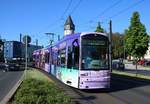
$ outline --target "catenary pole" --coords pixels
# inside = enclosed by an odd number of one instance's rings
[[[112,21],[110,19],[109,26],[109,31],[110,29],[109,33],[110,31],[109,36],[109,66],[112,73]]]
[[[25,78],[26,78],[27,66],[27,50],[28,52],[27,47],[27,43],[28,45],[27,40],[27,35],[26,37],[25,41],[26,39],[25,46]]]

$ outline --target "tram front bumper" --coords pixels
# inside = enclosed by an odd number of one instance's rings
[[[79,85],[79,89],[95,89],[106,88],[110,88],[110,78],[105,78],[105,80],[104,81],[100,80],[91,80],[87,79],[89,80],[85,79],[81,79]]]
[[[80,71],[79,85],[79,89],[95,89],[106,88],[110,88],[110,71]]]

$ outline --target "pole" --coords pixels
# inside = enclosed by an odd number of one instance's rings
[[[38,39],[36,39],[36,46],[38,46]]]
[[[25,49],[26,50],[25,53],[25,79],[26,77],[27,65],[27,36],[26,36]]]
[[[126,52],[125,47],[125,39],[124,37],[123,41],[124,53],[124,61],[126,59],[125,50]]]
[[[58,41],[60,41],[60,35],[58,35]]]
[[[109,66],[112,73],[112,21],[110,19],[109,26],[110,31],[109,36],[109,65],[111,66]]]
[[[20,32],[20,42],[22,42],[22,34]]]

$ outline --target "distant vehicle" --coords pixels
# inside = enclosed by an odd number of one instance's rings
[[[103,33],[91,32],[85,32],[87,33],[83,33],[71,34],[66,36],[56,44],[51,47],[51,46],[38,50],[34,51],[33,56],[34,63],[35,67],[39,68],[49,73],[50,73],[67,85],[80,89],[92,89],[109,88],[110,86],[110,75],[109,58],[108,54],[109,44],[108,37],[107,35]]]
[[[146,61],[144,65],[146,66],[150,66],[150,61]]]
[[[136,63],[139,65],[146,65],[144,64],[148,61],[144,59],[142,60],[140,60]]]
[[[123,62],[119,60],[113,60],[112,63],[112,68],[115,69],[120,70],[124,70],[125,68],[125,66]]]
[[[19,64],[11,63],[7,63],[9,64],[5,64],[4,72],[5,71],[15,71],[20,70],[20,68]]]
[[[5,68],[5,64],[4,63],[0,63],[0,70],[4,70]]]

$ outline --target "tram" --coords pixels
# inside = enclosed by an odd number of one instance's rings
[[[92,89],[109,88],[110,86],[110,78],[109,55],[109,42],[107,34],[103,33],[93,32],[82,32],[84,33],[71,34],[66,36],[61,40],[52,46],[48,46],[42,49],[34,51],[33,56],[34,63],[35,67],[39,68],[51,74],[61,81],[67,85],[80,89]]]

